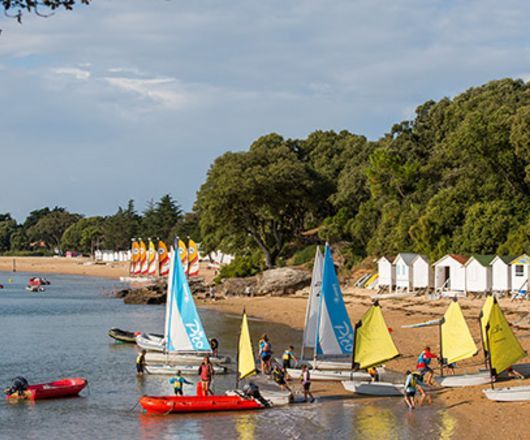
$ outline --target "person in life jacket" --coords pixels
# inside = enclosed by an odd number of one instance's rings
[[[23,377],[21,376],[17,376],[19,377],[14,378],[12,384],[10,388],[4,390],[4,393],[8,396],[10,396],[16,393],[21,397],[25,397],[25,392],[28,388],[29,385],[27,380]]]
[[[417,389],[417,377],[413,375],[411,371],[407,369],[406,373],[406,377],[404,387],[405,385],[405,394],[404,398],[405,402],[409,409],[409,410],[413,410],[415,407],[415,397]]]
[[[376,367],[371,367],[367,369],[367,371],[371,378],[371,382],[379,382],[379,374]]]
[[[198,370],[198,373],[200,377],[203,390],[205,396],[209,394],[213,395],[214,394],[210,388],[212,380],[214,374],[214,370],[213,366],[210,361],[209,357],[205,357]]]
[[[426,346],[424,350],[419,354],[416,368],[420,373],[424,379],[424,382],[429,385],[432,385],[433,370],[429,366],[432,359],[438,359],[438,356],[436,354],[432,353],[429,346]]]
[[[271,405],[260,393],[258,385],[254,384],[253,382],[249,382],[243,386],[242,390],[245,398],[252,398],[256,400],[266,407],[270,407]]]
[[[271,369],[272,347],[266,334],[264,333],[259,341],[259,355],[262,374],[263,373],[268,375]]]
[[[142,350],[139,354],[136,359],[136,363],[137,375],[142,375],[144,374],[146,361],[145,360],[146,350]]]
[[[175,395],[178,395],[183,396],[183,384],[187,384],[191,385],[192,383],[185,379],[182,375],[180,370],[176,372],[175,376],[174,376],[169,379],[169,383],[174,386],[173,387]]]
[[[216,338],[212,338],[209,342],[210,342],[210,346],[212,351],[212,355],[215,357],[218,357],[219,342],[218,341]]]
[[[272,370],[272,378],[275,383],[279,385],[280,389],[285,390],[285,389],[292,393],[292,391],[286,382],[286,375],[284,371],[279,365],[275,363]]]
[[[283,369],[286,370],[287,368],[291,368],[293,366],[292,362],[294,359],[294,362],[298,362],[298,359],[295,357],[294,352],[294,348],[291,344],[283,353],[282,357]]]

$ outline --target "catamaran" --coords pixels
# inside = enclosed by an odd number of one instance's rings
[[[311,374],[312,380],[331,380],[338,381],[350,379],[352,375],[361,380],[370,378],[369,374],[360,372],[352,373],[346,369],[352,364],[343,361],[343,359],[352,355],[353,331],[350,319],[347,313],[342,294],[334,266],[329,245],[326,244],[323,262],[318,248],[313,271],[313,279],[306,314],[306,322],[303,339],[303,351],[307,347],[314,349],[313,368]],[[290,377],[298,379],[301,375],[301,368],[287,368]],[[319,278],[322,282],[319,290]],[[325,369],[321,367],[325,364]]]
[[[352,370],[366,369],[379,366],[386,362],[399,356],[399,352],[394,343],[392,337],[384,319],[379,303],[376,301],[355,326],[354,345],[352,352]],[[364,395],[387,396],[402,396],[404,391],[404,385],[387,382],[372,382],[348,380],[342,382],[345,389],[355,393]]]
[[[457,299],[454,297],[451,303],[441,319],[432,320],[424,323],[402,326],[404,328],[418,328],[430,326],[439,326],[440,354],[442,361],[440,368],[440,375],[434,379],[443,387],[461,387],[477,385],[488,383],[490,379],[488,373],[484,371],[470,374],[461,374],[444,376],[443,369],[443,365],[447,365],[471,358],[476,355],[478,351]]]
[[[497,299],[493,298],[491,306],[485,327],[485,345],[487,352],[487,360],[489,368],[489,373],[491,377],[491,389],[483,390],[488,399],[498,401],[530,401],[530,387],[526,386],[495,389],[494,386],[495,378],[527,355],[511,328],[498,304]]]
[[[136,337],[137,344],[143,349],[159,353],[146,353],[146,363],[150,364],[161,363],[168,365],[173,364],[200,363],[205,356],[210,356],[212,351],[194,302],[178,253],[172,250],[170,270],[168,281],[168,289],[165,320],[164,334],[162,338],[152,334],[142,334]],[[221,363],[229,361],[228,358],[209,357],[213,363]]]

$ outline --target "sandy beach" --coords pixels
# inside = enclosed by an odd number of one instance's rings
[[[481,391],[485,386],[433,391],[433,398],[459,421],[454,438],[489,438],[526,439],[530,430],[530,402],[520,403],[495,403],[486,399]],[[387,324],[392,330],[392,334],[401,356],[385,365],[390,369],[403,372],[414,368],[417,356],[426,345],[430,345],[435,353],[438,349],[438,329],[434,327],[415,329],[404,329],[400,326],[442,317],[449,303],[449,299],[431,301],[421,297],[383,300],[381,302]],[[215,301],[199,301],[199,306],[229,313],[240,313],[244,306],[249,315],[263,320],[285,324],[300,329],[304,326],[306,296],[299,294],[286,297],[257,297],[251,298],[231,297]],[[16,257],[16,271],[39,274],[56,273],[115,278],[127,275],[128,263],[95,264],[88,259],[74,258],[54,258]],[[506,298],[500,300],[501,306],[525,349],[530,353],[530,302],[513,302]],[[370,305],[374,291],[343,287],[344,297],[352,322],[356,322]],[[480,343],[478,316],[483,300],[466,298],[459,300],[478,347]],[[457,373],[474,372],[483,365],[483,358],[481,352],[475,358],[458,364]],[[345,394],[341,386],[316,383],[313,390],[318,394]],[[4,278],[12,269],[13,257],[0,257],[0,271],[5,271]],[[508,381],[500,386],[530,385],[530,379]],[[213,276],[213,271],[207,271],[204,266],[201,274],[209,281]],[[293,345],[299,350],[300,341],[293,341]],[[278,353],[284,347],[275,347]],[[521,362],[530,362],[528,357]]]

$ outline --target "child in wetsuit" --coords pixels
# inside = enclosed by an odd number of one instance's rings
[[[183,385],[186,384],[191,384],[189,385],[193,384],[187,380],[181,375],[181,371],[180,370],[176,372],[175,376],[169,379],[169,383],[173,385],[173,387],[175,395],[178,395],[183,396]]]
[[[142,350],[136,359],[136,365],[137,373],[138,375],[142,375],[144,374],[145,364],[145,360],[146,350]]]
[[[281,369],[279,365],[275,364],[274,365],[272,372],[272,377],[273,381],[279,385],[281,390],[285,389],[289,391],[290,392],[292,392],[289,386],[287,385],[286,380],[286,376],[285,371]]]
[[[291,344],[285,352],[284,350],[282,357],[283,369],[285,370],[292,367],[292,361],[298,362],[298,361],[293,352],[294,352],[294,348]]]

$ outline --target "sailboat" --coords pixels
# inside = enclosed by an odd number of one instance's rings
[[[431,326],[439,326],[440,354],[443,361],[440,367],[440,376],[435,378],[436,382],[443,387],[461,387],[485,384],[489,382],[489,375],[485,372],[480,372],[469,374],[461,374],[444,376],[442,366],[468,359],[476,355],[478,351],[461,309],[460,305],[455,297],[450,304],[444,315],[441,319],[433,320],[420,324],[401,326],[404,328],[417,328]]]
[[[156,276],[158,272],[158,268],[157,253],[154,243],[149,238],[148,252],[147,256],[148,268],[148,274],[151,278]]]
[[[163,338],[150,334],[140,334],[136,339],[138,345],[143,349],[162,353],[146,353],[146,363],[162,363],[166,365],[173,363],[200,363],[205,356],[211,354],[211,349],[193,299],[178,253],[172,250],[171,255],[172,262],[168,280],[168,293],[166,307],[164,334]],[[228,361],[228,358],[222,358],[210,357],[212,363],[220,363]]]
[[[340,369],[345,367],[345,362],[339,362],[339,368],[333,368],[329,363],[326,370],[318,367],[324,361],[332,361],[351,356],[353,341],[353,330],[350,319],[347,313],[342,294],[334,266],[329,245],[326,244],[322,267],[321,288],[318,292],[318,250],[317,252],[314,270],[314,276],[306,316],[306,324],[304,332],[304,347],[310,347],[314,349],[314,358],[311,376],[312,380],[345,380],[351,377],[352,372]],[[293,378],[299,378],[301,374],[301,368],[288,368],[288,374]],[[366,379],[370,377],[367,373],[352,373],[360,379]]]
[[[140,274],[144,276],[147,275],[148,271],[148,266],[147,249],[145,244],[143,240],[141,238],[140,240]]]
[[[381,308],[377,300],[355,326],[354,346],[352,352],[352,370],[365,369],[379,366],[386,362],[400,355],[396,347],[384,319]],[[404,385],[385,382],[362,382],[350,380],[341,382],[345,389],[358,394],[382,396],[402,396],[404,392]]]
[[[526,401],[530,400],[530,386],[495,389],[494,384],[495,378],[514,364],[523,358],[527,356],[527,354],[514,334],[499,305],[496,298],[494,298],[485,328],[485,344],[487,352],[487,357],[492,388],[488,390],[484,390],[486,397],[491,400],[504,401]]]
[[[136,239],[133,239],[131,251],[131,258],[129,272],[130,276],[132,276],[136,275],[136,267],[139,257],[139,245]]]
[[[167,277],[169,273],[170,269],[170,260],[168,250],[166,245],[161,239],[158,243],[158,255],[159,269],[159,273],[160,277]]]
[[[200,267],[199,262],[199,256],[198,247],[195,241],[190,238],[188,244],[188,264],[189,268],[188,273],[189,277],[198,276]]]

